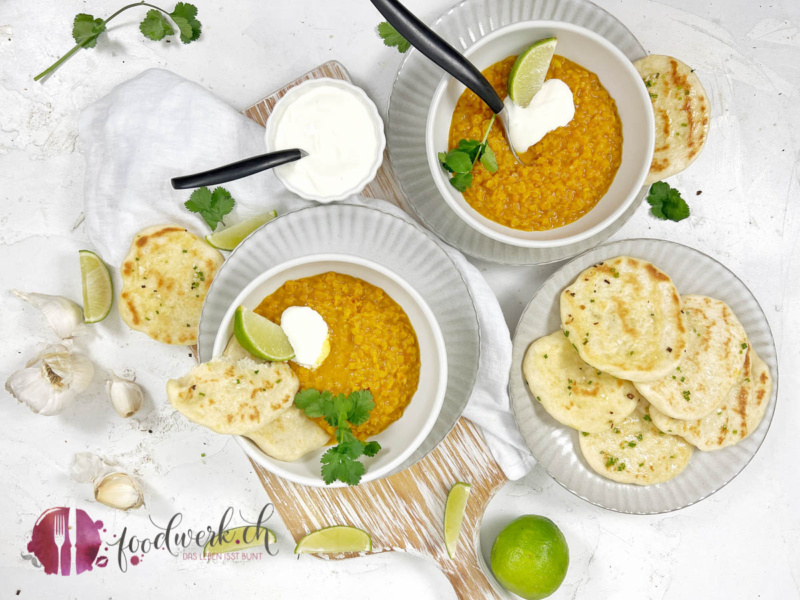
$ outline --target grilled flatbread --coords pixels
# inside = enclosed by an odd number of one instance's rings
[[[581,273],[572,285],[562,292],[560,304],[562,329],[583,360],[597,369],[621,379],[633,381],[652,381],[672,373],[680,362],[686,347],[686,327],[679,294],[669,276],[649,262],[631,257],[621,256],[599,263]]]
[[[688,332],[688,345],[686,354],[681,363],[665,376],[655,381],[635,383],[637,389],[658,410],[670,417],[690,421],[704,418],[721,405],[731,389],[740,379],[747,354],[748,342],[745,331],[733,312],[725,303],[708,297],[688,295],[681,298]]]
[[[524,376],[533,394],[547,412],[560,423],[584,432],[599,433],[628,416],[636,407],[639,394],[631,383],[601,372],[584,362],[561,330],[532,342],[525,356],[522,367]]]
[[[579,434],[581,452],[592,469],[604,477],[620,483],[631,483],[639,485],[650,485],[665,482],[679,474],[686,467],[693,452],[692,446],[681,437],[664,433],[655,427],[650,420],[647,401],[640,401],[635,411],[620,423],[602,433],[590,434]]]
[[[145,333],[154,339],[167,344],[192,345],[197,342],[198,326],[205,296],[224,257],[203,240],[179,226],[164,225],[146,228],[134,236],[129,253],[121,265],[122,289],[119,305],[119,312],[124,322],[131,328]]]
[[[745,360],[743,375],[730,391],[721,406],[703,419],[692,421],[686,421],[670,418],[651,406],[650,413],[653,422],[661,431],[681,436],[702,451],[711,451],[733,445],[744,439],[757,428],[764,416],[771,394],[771,379],[767,365],[750,349]]]
[[[698,77],[688,65],[673,57],[661,55],[651,55],[635,62],[634,65],[643,79],[650,95],[655,117],[655,150],[646,184],[651,184],[683,171],[698,157],[707,139],[710,120],[710,102]]]
[[[218,433],[236,435],[246,435],[262,429],[277,418],[290,407],[299,388],[299,380],[288,364],[282,362],[260,363],[245,357],[236,361],[225,356],[197,366],[182,378],[169,380],[167,384],[167,393],[170,403],[187,418]]]

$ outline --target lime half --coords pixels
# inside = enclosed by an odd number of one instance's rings
[[[287,336],[280,326],[240,305],[236,310],[234,320],[234,335],[241,346],[250,353],[260,358],[271,361],[287,361],[294,358],[295,354]]]
[[[333,526],[318,530],[307,535],[300,540],[295,549],[294,554],[304,554],[308,553],[315,554],[334,554],[348,552],[367,552],[372,550],[372,542],[370,534],[361,529],[349,526]]]
[[[557,43],[557,39],[553,37],[539,40],[518,56],[509,74],[508,83],[508,89],[509,95],[515,104],[524,107],[530,103],[534,96],[541,88],[545,80]]]
[[[265,540],[268,535],[268,543],[272,544],[276,543],[276,537],[273,532],[263,527],[259,527],[257,531],[255,526],[243,526],[224,531],[220,538],[216,537],[206,543],[203,549],[203,555],[207,556],[228,553],[261,546],[265,548]]]
[[[87,323],[96,323],[105,319],[109,314],[113,304],[113,286],[111,276],[107,266],[97,254],[88,250],[79,250],[82,285],[83,305],[84,316]]]
[[[232,250],[249,235],[254,231],[277,216],[277,212],[273,209],[272,211],[246,220],[206,236],[206,241],[215,248],[228,251]]]
[[[451,489],[448,494],[445,507],[444,522],[444,539],[448,554],[451,559],[455,557],[459,537],[466,505],[471,491],[471,485],[466,483],[457,482]]]

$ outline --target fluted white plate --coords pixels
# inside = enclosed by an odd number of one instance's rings
[[[278,217],[260,228],[243,241],[224,262],[213,282],[206,298],[199,325],[198,354],[201,361],[211,361],[215,337],[226,312],[239,293],[257,277],[272,267],[300,257],[325,253],[349,254],[370,260],[396,273],[421,295],[432,311],[441,329],[447,353],[448,377],[445,397],[440,414],[431,431],[415,452],[396,471],[403,470],[428,454],[447,435],[463,412],[472,391],[479,363],[480,341],[477,314],[467,286],[456,266],[441,246],[441,242],[418,225],[374,207],[345,204],[332,204],[301,209]]]
[[[512,364],[509,387],[512,406],[523,437],[535,457],[555,480],[571,492],[596,505],[619,512],[635,514],[658,514],[684,508],[715,493],[740,473],[753,457],[765,438],[774,413],[778,389],[778,364],[776,350],[768,321],[755,297],[738,277],[714,259],[696,250],[677,243],[651,239],[632,239],[602,245],[579,256],[554,273],[540,288],[522,314],[513,339]],[[534,340],[560,329],[560,293],[585,269],[597,263],[621,255],[627,255],[651,261],[670,276],[681,294],[701,294],[724,301],[732,308],[746,330],[751,346],[769,367],[773,380],[772,394],[764,417],[758,428],[737,445],[710,452],[695,451],[686,469],[671,481],[651,486],[616,483],[595,473],[584,460],[579,449],[578,432],[555,421],[532,396],[524,380],[522,365],[525,352]]]
[[[607,228],[586,240],[565,246],[549,248],[522,248],[491,239],[471,227],[450,208],[438,191],[428,166],[425,144],[425,129],[430,102],[444,72],[413,48],[400,65],[389,103],[388,136],[389,154],[395,173],[406,198],[421,221],[441,238],[467,254],[486,260],[506,264],[543,264],[569,258],[597,245],[615,233],[634,213],[646,194],[646,188],[642,189],[628,209]],[[614,44],[633,62],[647,55],[645,50],[631,32],[607,11],[586,0],[465,0],[442,15],[431,27],[456,48],[463,51],[488,34],[510,24],[528,20],[555,20],[576,24],[600,34]]]

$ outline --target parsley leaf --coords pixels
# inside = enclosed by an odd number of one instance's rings
[[[180,2],[176,6],[170,16],[179,28],[180,32],[180,39],[182,43],[187,44],[200,38],[202,24],[196,18],[197,12],[197,8],[191,4]]]
[[[411,46],[409,42],[390,24],[387,22],[381,22],[377,27],[378,34],[383,40],[385,45],[391,47],[396,47],[400,53],[405,53]]]
[[[371,457],[376,455],[381,449],[380,443],[374,441],[366,443],[358,439],[352,432],[351,425],[359,425],[367,421],[370,412],[375,406],[371,392],[364,390],[352,392],[348,397],[341,393],[335,396],[327,391],[320,392],[313,389],[306,389],[297,393],[294,400],[295,405],[311,418],[324,417],[327,423],[334,427],[337,445],[327,450],[321,458],[321,473],[326,485],[338,480],[349,485],[357,485],[367,469],[359,459],[363,456]]]
[[[657,218],[663,220],[669,220],[677,222],[689,217],[690,210],[687,204],[678,191],[665,182],[656,182],[651,187],[648,195],[647,200],[651,207],[651,214]]]
[[[154,41],[159,41],[169,35],[173,35],[174,31],[167,19],[159,10],[151,9],[146,14],[145,18],[140,24],[139,29],[144,36]]]
[[[101,19],[96,19],[91,15],[82,13],[75,16],[73,24],[72,34],[76,44],[85,48],[91,48],[96,46],[97,38],[106,29],[105,22]]]
[[[223,221],[223,217],[232,211],[235,201],[224,187],[216,187],[213,192],[206,187],[202,187],[195,190],[191,195],[189,200],[185,203],[185,207],[192,212],[198,213],[203,218],[213,232],[219,223]]]

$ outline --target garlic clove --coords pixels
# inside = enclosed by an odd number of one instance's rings
[[[44,315],[50,326],[59,338],[66,339],[86,332],[83,312],[80,306],[65,297],[34,293],[29,293],[11,289],[12,294],[38,308]]]
[[[95,499],[99,502],[113,508],[125,511],[138,508],[143,505],[143,496],[141,488],[138,482],[127,474],[119,472],[115,472],[104,476],[95,486],[94,491]]]
[[[25,368],[15,372],[8,379],[5,384],[6,390],[36,413],[48,416],[58,414],[74,403],[77,396],[88,388],[92,381],[94,373],[94,367],[90,360],[82,354],[74,352],[62,345],[52,345],[28,362]]]
[[[121,417],[126,418],[130,417],[140,409],[143,401],[143,392],[141,387],[133,381],[117,377],[113,371],[109,371],[110,378],[107,382],[106,387],[109,398],[114,409]]]
[[[75,481],[85,483],[93,483],[109,473],[113,471],[113,467],[102,458],[90,452],[83,452],[74,454],[70,477]]]

